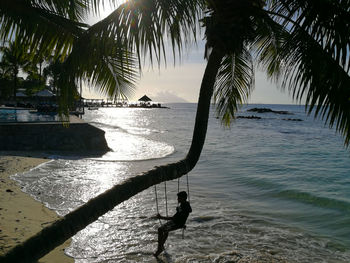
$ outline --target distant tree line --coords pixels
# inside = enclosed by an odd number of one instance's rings
[[[54,60],[54,57],[48,54],[42,54],[33,58],[29,54],[28,52],[14,42],[4,43],[0,46],[0,100],[4,101],[9,100],[17,101],[16,94],[18,91],[22,91],[27,96],[31,96],[42,90],[47,89],[58,95],[59,91],[57,81],[62,70],[62,63],[59,58]]]

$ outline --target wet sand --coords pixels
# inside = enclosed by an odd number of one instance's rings
[[[4,254],[13,247],[19,244],[59,218],[57,214],[43,205],[43,204],[35,200],[29,195],[21,191],[20,187],[15,181],[10,178],[11,175],[27,171],[43,163],[48,161],[48,159],[17,156],[0,156],[0,255]],[[41,263],[70,263],[75,261],[64,254],[64,250],[70,243],[70,239],[38,261]]]

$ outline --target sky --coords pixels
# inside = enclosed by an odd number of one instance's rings
[[[181,58],[181,62],[177,62],[175,65],[171,59],[172,55],[170,55],[166,66],[164,64],[159,68],[157,64],[152,68],[148,66],[144,67],[142,74],[136,85],[136,89],[133,94],[129,98],[130,101],[136,101],[145,94],[154,101],[163,103],[182,102],[197,102],[198,99],[200,86],[206,63],[204,56],[204,43],[201,41],[186,51]],[[273,83],[266,78],[264,73],[260,71],[256,71],[255,78],[255,88],[250,97],[248,103],[267,104],[297,104],[288,93],[288,91],[282,91]],[[94,88],[85,86],[83,90],[83,97],[88,98],[107,98],[102,94],[97,93]],[[105,17],[113,10],[108,7],[101,11],[100,17]],[[87,23],[92,24],[100,20],[96,17],[90,17]]]

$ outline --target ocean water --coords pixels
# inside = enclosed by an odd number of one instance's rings
[[[238,116],[258,116],[262,119],[239,118],[228,128],[223,127],[213,111],[210,117],[207,138],[201,157],[195,169],[188,174],[190,191],[190,199],[193,211],[188,220],[183,240],[181,230],[171,233],[166,244],[166,253],[161,256],[161,262],[234,262],[243,258],[273,258],[290,262],[350,262],[350,150],[345,148],[341,136],[324,125],[323,121],[306,116],[303,105],[246,105],[239,111]],[[108,144],[114,150],[99,158],[52,156],[53,160],[25,173],[14,176],[28,193],[62,216],[102,192],[130,177],[134,176],[155,166],[175,161],[185,156],[190,145],[193,129],[196,104],[169,104],[169,109],[103,108],[85,113],[84,119],[105,131]],[[116,207],[73,237],[72,245],[65,252],[79,263],[98,262],[157,262],[151,254],[156,250],[158,221],[151,218],[156,214],[155,189],[152,187]],[[174,214],[178,180],[166,183],[166,196],[163,183],[157,186],[160,214]],[[246,111],[254,107],[265,108],[289,112],[285,115],[272,113],[256,113]],[[180,179],[180,190],[187,190],[186,176]]]

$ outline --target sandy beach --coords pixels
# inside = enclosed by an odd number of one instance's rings
[[[27,194],[21,191],[20,186],[9,177],[13,174],[20,173],[31,169],[49,160],[48,159],[17,156],[0,156],[0,255],[4,254],[13,247],[19,244],[59,218],[57,214],[40,203]],[[38,261],[42,263],[63,263],[74,262],[74,260],[64,254],[64,250],[70,243],[69,239],[63,244]]]

